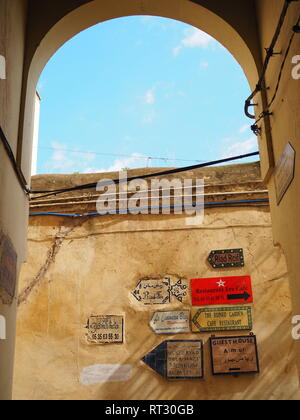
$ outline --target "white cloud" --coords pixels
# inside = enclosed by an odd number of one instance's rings
[[[248,124],[247,124],[243,126],[239,129],[239,133],[242,134],[246,132],[250,129],[250,125]]]
[[[199,47],[204,48],[208,47],[210,43],[214,42],[214,40],[211,36],[204,32],[196,28],[192,28],[194,29],[186,29],[185,32],[186,37],[182,40],[182,45],[188,48],[192,48]]]
[[[245,141],[234,141],[234,139],[227,139],[223,142],[225,143],[223,148],[224,150],[222,158],[226,158],[250,153],[256,151],[258,147],[257,140],[258,139],[254,136]]]
[[[90,168],[92,167],[87,168],[82,172],[87,173],[93,173],[114,172],[118,172],[124,169],[125,168],[130,168],[130,169],[143,167],[147,165],[146,164],[148,157],[139,153],[133,153],[131,156],[122,158],[116,159],[113,164],[107,168]]]
[[[209,63],[207,61],[203,60],[200,62],[200,67],[201,69],[205,69],[209,67]]]
[[[176,58],[178,56],[182,48],[182,46],[178,45],[180,46],[178,46],[174,48],[173,49],[173,54]]]
[[[146,104],[147,104],[151,105],[155,103],[155,100],[154,89],[151,89],[147,91],[145,96],[145,100]]]
[[[173,55],[177,57],[182,49],[183,48],[208,48],[211,44],[217,42],[211,36],[204,32],[196,28],[189,28],[184,31],[184,33],[185,37],[182,39],[181,43],[177,47],[173,48]]]
[[[96,154],[87,152],[85,154],[77,149],[69,149],[66,145],[59,142],[52,142],[51,146],[53,150],[51,157],[47,161],[45,167],[46,170],[51,173],[55,172],[64,173],[69,173],[77,171],[80,171],[82,167],[96,159]]]

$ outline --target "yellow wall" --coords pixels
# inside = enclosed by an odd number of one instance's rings
[[[204,225],[187,227],[183,216],[109,216],[98,218],[73,220],[49,217],[36,217],[31,219],[29,230],[29,258],[22,271],[20,287],[20,304],[18,312],[17,346],[14,391],[14,398],[29,400],[50,399],[111,399],[175,399],[179,400],[198,399],[300,399],[299,381],[295,358],[295,345],[289,330],[292,309],[286,263],[281,249],[273,245],[271,221],[268,208],[206,209]],[[258,338],[261,371],[260,375],[248,375],[237,377],[212,377],[208,344],[210,333],[174,335],[155,335],[148,325],[155,310],[191,309],[190,295],[182,304],[174,300],[171,305],[142,306],[131,294],[141,278],[168,274],[189,280],[195,278],[237,275],[252,275],[254,296],[254,332]],[[204,339],[205,379],[200,381],[167,381],[145,366],[140,359],[162,342],[171,339]],[[88,345],[85,338],[87,321],[91,315],[125,315],[125,344]],[[82,375],[87,368],[108,364],[129,365],[132,370],[132,377],[117,381],[87,385]],[[210,250],[244,247],[246,264],[244,268],[221,271],[212,269],[207,261]],[[247,332],[221,332],[217,336],[247,335]]]
[[[0,0],[0,54],[6,58],[6,80],[0,80],[0,124],[10,143],[16,155],[17,149],[18,129],[24,53],[24,48],[26,5],[26,1],[20,0]],[[0,184],[1,188],[0,209],[0,230],[10,238],[18,255],[18,271],[25,258],[25,251],[27,224],[27,200],[18,183],[2,146],[0,144]],[[4,305],[0,298],[0,314],[6,318],[7,330],[7,340],[0,340],[0,399],[9,399],[11,395],[12,376],[15,333],[16,300],[10,305]]]
[[[261,66],[261,57],[265,55],[265,47],[270,45],[284,0],[244,0],[241,8],[241,0],[198,0],[193,2],[186,0],[146,0],[110,1],[96,0],[91,2],[83,0],[71,0],[67,2],[44,0],[41,5],[40,0],[31,0],[27,16],[26,11],[27,0],[0,0],[0,54],[6,56],[8,65],[6,81],[0,80],[0,122],[26,174],[29,178],[32,135],[32,114],[36,83],[41,70],[51,56],[61,45],[78,32],[105,19],[132,14],[156,14],[181,20],[199,27],[214,36],[232,52],[243,67],[253,89],[258,78],[257,71]],[[263,127],[260,145],[263,174],[270,176],[274,165],[273,148],[276,164],[289,140],[298,152],[299,108],[298,81],[291,79],[291,56],[300,54],[300,46],[299,35],[296,35],[284,73],[278,97],[274,106],[274,114],[271,118],[272,136],[267,136]],[[280,206],[276,205],[274,182],[272,176],[269,181],[271,200],[271,208],[275,241],[281,244],[287,259],[291,285],[294,314],[300,314],[300,290],[297,277],[300,267],[298,255],[300,228],[297,219],[299,212],[299,193],[300,189],[298,173],[299,153],[297,153],[296,177]],[[18,253],[19,263],[23,260],[27,207],[26,200],[19,187],[1,146],[0,148],[1,160],[0,177],[1,189],[0,218],[0,227],[11,239]],[[0,312],[8,317],[10,324],[8,341],[0,343],[2,371],[6,371],[0,380],[0,397],[7,398],[10,393],[10,372],[12,357],[14,331],[13,324],[14,308],[0,305]],[[299,2],[292,2],[286,23],[278,44],[278,50],[285,50],[291,33],[291,27],[295,24],[299,14]],[[270,88],[266,95],[271,95],[275,86],[282,57],[277,56],[271,60],[271,65],[266,77],[267,84]],[[258,97],[259,105],[263,101]],[[256,112],[262,111],[260,106]]]

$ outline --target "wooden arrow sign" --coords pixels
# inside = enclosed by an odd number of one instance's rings
[[[244,259],[243,249],[229,249],[227,250],[220,250],[212,251],[209,256],[208,260],[212,267],[216,269],[223,268],[227,268],[244,267],[245,264]]]
[[[203,379],[203,340],[169,340],[162,343],[148,354],[142,358],[142,361],[152,369],[164,378],[168,380],[184,380]]]

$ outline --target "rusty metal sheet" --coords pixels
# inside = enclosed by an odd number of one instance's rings
[[[87,334],[87,340],[89,344],[114,344],[123,343],[124,339],[124,317],[115,315],[100,315],[96,316],[91,316],[88,320],[87,326],[86,327],[88,331]]]
[[[209,256],[208,260],[212,267],[216,269],[225,268],[229,268],[244,267],[245,264],[244,257],[243,249],[239,249],[217,250],[211,252]]]
[[[227,337],[216,337],[210,338],[211,358],[213,375],[246,374],[256,374],[260,372],[259,363],[257,344],[256,336],[252,335],[247,336]]]
[[[157,334],[175,334],[190,333],[190,311],[186,310],[182,311],[158,311],[154,313],[152,318],[150,322],[150,326],[153,331]]]
[[[210,332],[219,331],[252,330],[253,326],[252,313],[252,308],[248,306],[237,306],[232,307],[205,308],[197,309],[192,309],[192,332]]]
[[[12,299],[15,295],[17,276],[17,254],[14,248],[10,239],[6,236],[0,233],[0,295],[4,303],[11,303]]]
[[[162,343],[144,357],[141,360],[164,378],[168,380],[187,380],[202,379],[204,375],[203,362],[203,340],[169,340]]]

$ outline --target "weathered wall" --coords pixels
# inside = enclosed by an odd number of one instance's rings
[[[294,315],[300,315],[300,294],[299,279],[300,263],[299,258],[300,236],[300,225],[298,219],[300,212],[300,202],[299,197],[300,185],[299,166],[300,162],[299,143],[300,121],[299,117],[300,101],[300,80],[293,79],[292,70],[295,66],[292,62],[292,57],[300,54],[300,34],[294,38],[283,73],[278,95],[271,109],[273,113],[271,117],[272,133],[275,164],[277,165],[288,142],[290,142],[296,151],[296,157],[295,178],[293,182],[281,203],[277,205],[274,175],[268,185],[270,193],[272,221],[274,228],[274,240],[281,245],[286,256],[289,269]],[[269,45],[282,8],[283,2],[276,0],[257,0],[258,21],[262,48]],[[300,14],[300,3],[295,1],[291,6],[277,46],[276,51],[285,53],[292,33],[292,28],[296,23]],[[270,99],[273,95],[277,82],[283,55],[273,57],[266,78],[266,84],[271,88],[267,94]],[[261,140],[261,148],[265,149],[265,144]],[[300,356],[300,343],[298,342],[298,353]]]
[[[17,150],[18,129],[24,52],[26,13],[26,1],[20,0],[0,0],[0,54],[6,59],[6,80],[0,79],[0,124],[15,154]],[[25,252],[27,221],[27,200],[19,185],[2,145],[0,143],[0,184],[1,188],[0,207],[0,238],[2,234],[9,238],[18,255],[17,272],[25,258]],[[12,376],[15,334],[15,322],[16,300],[9,304],[4,304],[0,297],[0,315],[5,316],[7,327],[7,335],[6,340],[0,340],[0,399],[9,399],[11,395]],[[2,254],[3,248],[0,240],[0,258]]]
[[[291,303],[288,275],[285,259],[280,248],[273,245],[271,221],[268,207],[206,209],[204,225],[187,227],[184,216],[111,216],[77,219],[71,219],[38,216],[31,219],[29,230],[29,258],[22,270],[18,316],[17,350],[14,389],[14,399],[282,399],[300,399],[300,391],[295,359],[294,342],[290,333]],[[211,249],[223,249],[244,247],[246,266],[242,269],[224,270],[223,275],[251,275],[254,289],[254,332],[258,338],[262,374],[238,377],[212,377],[208,345],[209,334],[188,334],[173,336],[157,336],[150,330],[149,323],[154,310],[164,309],[161,305],[150,307],[141,306],[131,294],[140,279],[149,276],[171,274],[187,278],[214,277],[221,273],[212,269],[206,260]],[[205,377],[204,381],[168,382],[146,367],[139,359],[166,339],[205,339]],[[86,344],[85,337],[88,316],[105,315],[125,315],[125,343],[95,346]],[[114,383],[99,383],[88,386],[79,381],[84,368],[101,364],[116,364],[132,366],[132,378]],[[228,191],[224,182],[226,170],[213,168],[208,171],[214,179],[215,191]],[[236,189],[248,191],[258,166],[247,166],[249,183],[236,184]],[[39,186],[61,182],[61,178],[36,177]],[[232,191],[232,177],[241,171],[242,166],[235,169],[231,167],[232,174],[227,178],[228,188]],[[191,309],[189,298],[184,304],[172,304],[168,309]],[[259,182],[256,189],[262,189]],[[61,203],[59,209],[65,206]]]

